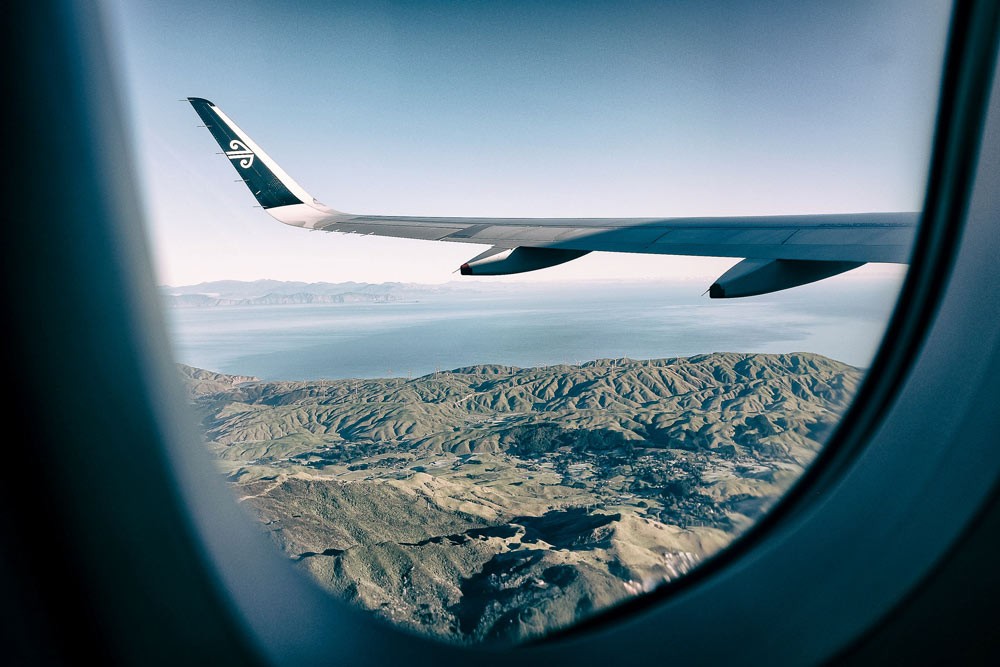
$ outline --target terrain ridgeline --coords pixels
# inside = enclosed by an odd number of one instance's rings
[[[181,367],[211,449],[238,496],[285,554],[334,594],[412,630],[454,642],[521,641],[560,627],[680,576],[729,543],[768,510],[809,464],[855,393],[862,371],[817,354],[719,354],[660,360],[603,359],[582,364],[527,368],[485,364],[413,378],[272,382]]]

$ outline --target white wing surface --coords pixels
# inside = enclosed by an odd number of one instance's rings
[[[191,97],[190,102],[261,206],[274,218],[292,226],[325,231],[490,245],[490,249],[460,266],[463,274],[500,275],[534,270],[566,262],[592,251],[602,251],[748,258],[719,279],[709,290],[712,297],[750,296],[779,290],[828,277],[870,262],[906,263],[919,217],[918,213],[882,212],[842,214],[677,218],[504,218],[395,216],[340,213],[320,203],[285,173],[267,154],[211,101]]]

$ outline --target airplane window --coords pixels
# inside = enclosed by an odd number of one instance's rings
[[[751,528],[804,473],[847,410],[879,345],[902,278],[923,199],[950,5],[941,1],[881,3],[563,4],[306,3],[293,10],[268,3],[119,3],[113,5],[161,290],[178,368],[215,463],[241,504],[291,562],[330,593],[408,631],[458,644],[523,641],[543,636],[684,576]]]

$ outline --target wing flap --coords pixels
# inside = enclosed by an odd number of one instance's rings
[[[871,214],[678,219],[606,219],[440,218],[373,216],[344,216],[319,227],[324,230],[418,239],[482,244],[506,248],[532,247],[574,250],[774,259],[903,263],[907,261],[918,217],[915,213],[875,213]]]

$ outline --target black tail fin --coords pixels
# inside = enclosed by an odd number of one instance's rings
[[[293,180],[258,146],[212,102],[202,98],[188,97],[189,101],[261,206],[266,209],[299,204],[310,204],[316,201]]]

